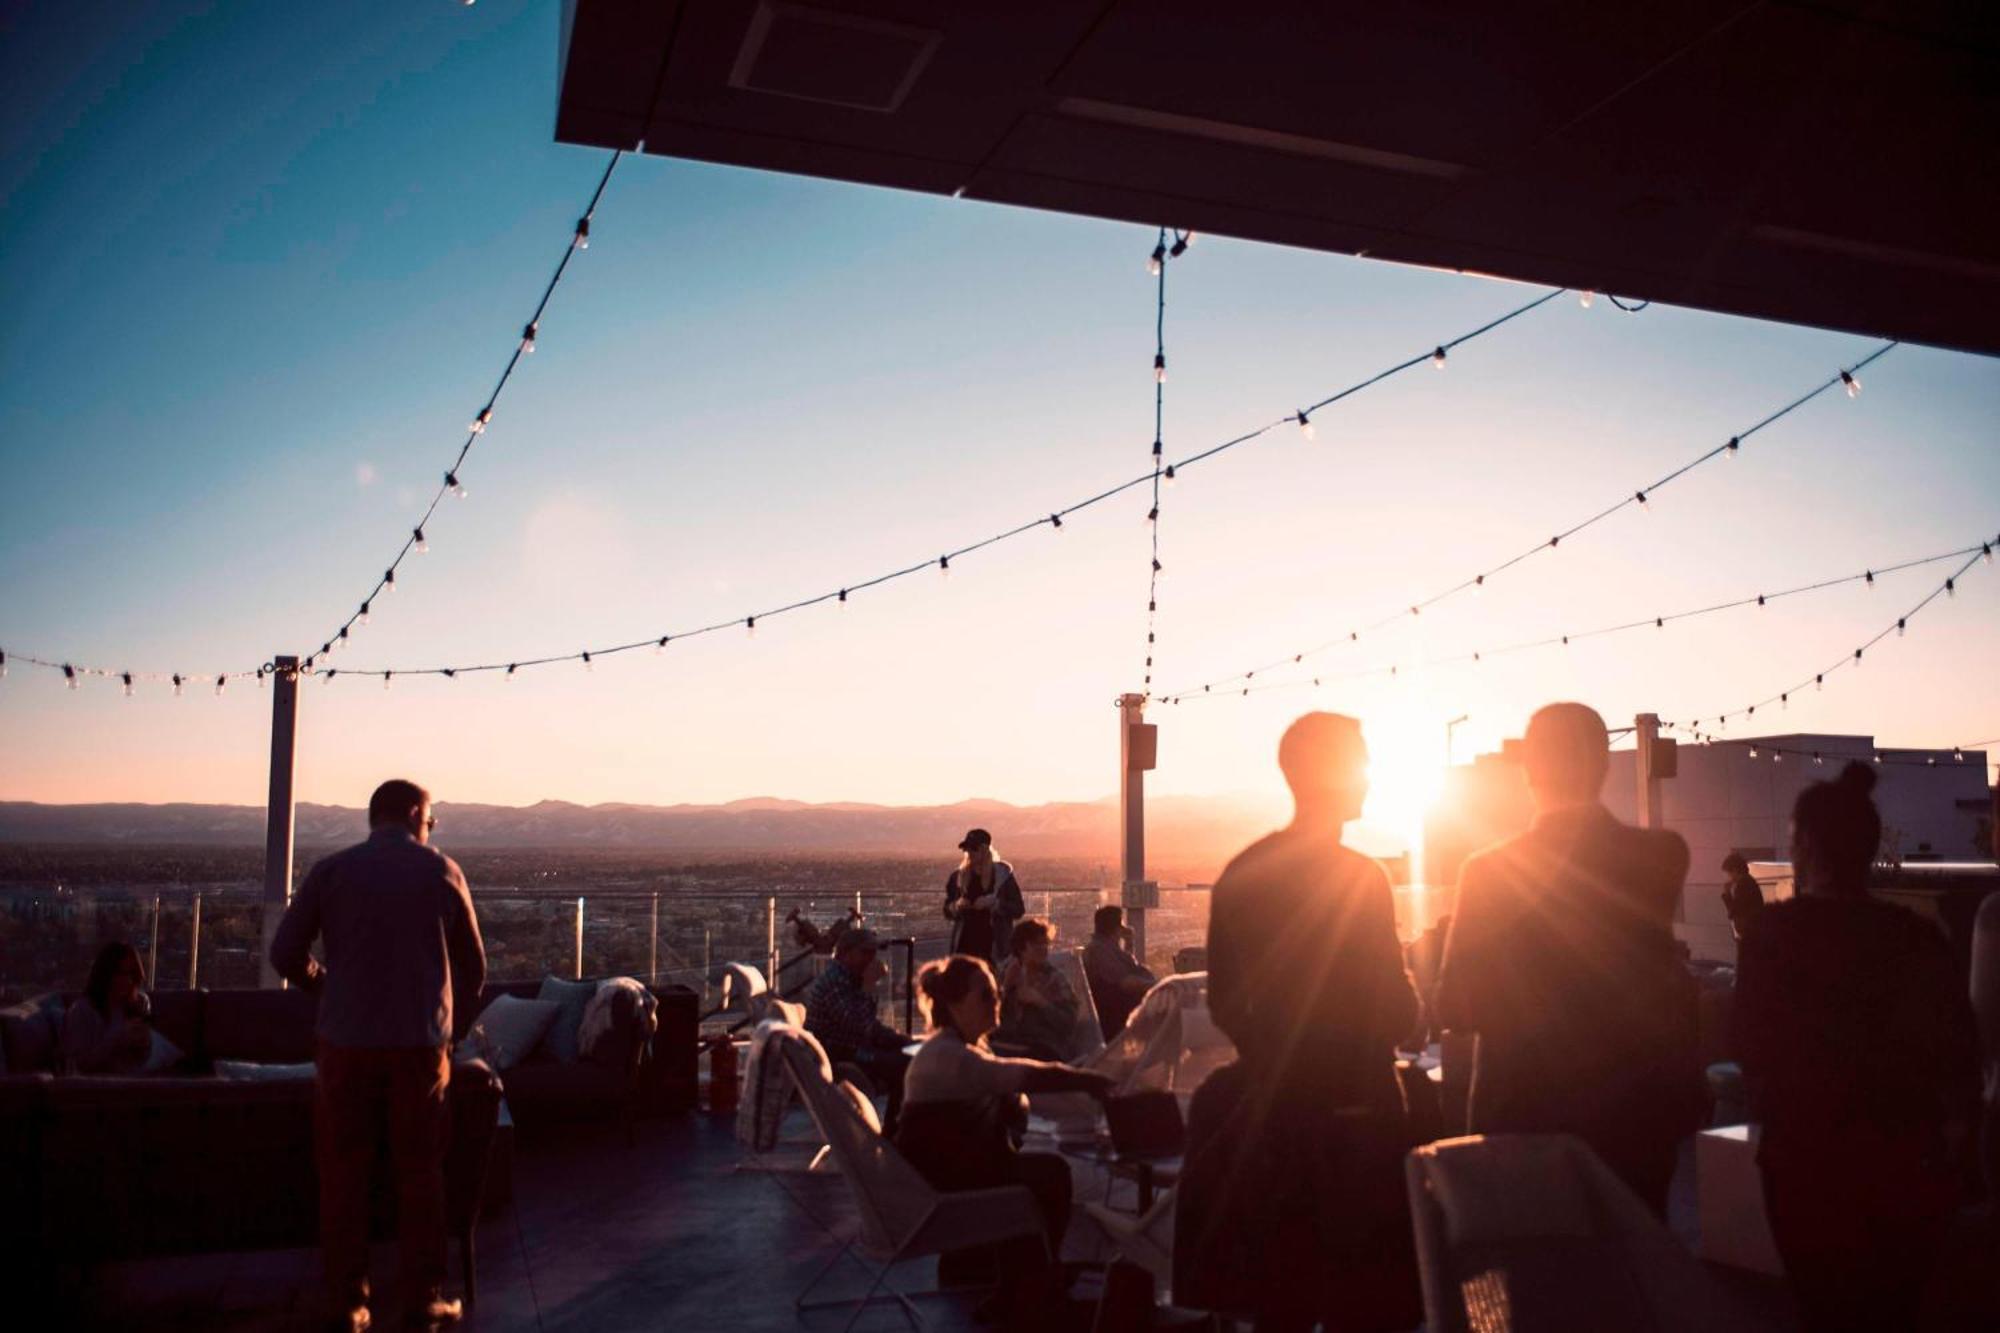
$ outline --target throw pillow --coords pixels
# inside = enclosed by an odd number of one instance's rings
[[[183,1059],[184,1052],[156,1029],[151,1032],[151,1043],[148,1056],[137,1072],[144,1074],[155,1074],[169,1071]]]
[[[559,1005],[552,1001],[527,999],[503,994],[496,997],[481,1014],[475,1026],[475,1036],[483,1056],[496,1071],[503,1072],[517,1064],[542,1043],[559,1016]]]
[[[311,1062],[295,1063],[261,1063],[249,1061],[215,1060],[214,1071],[217,1077],[225,1080],[271,1082],[310,1080],[315,1076],[315,1064]]]
[[[551,975],[545,977],[537,997],[539,1001],[556,1003],[561,1009],[546,1035],[547,1049],[557,1062],[565,1064],[576,1062],[580,1057],[580,1033],[585,1010],[597,991],[599,982],[591,981],[567,981]]]

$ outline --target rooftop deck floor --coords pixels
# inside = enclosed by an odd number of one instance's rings
[[[650,1329],[801,1333],[841,1328],[845,1310],[822,1310],[800,1317],[792,1300],[835,1251],[828,1227],[851,1235],[855,1216],[844,1182],[836,1176],[744,1171],[730,1120],[700,1113],[640,1123],[633,1146],[613,1127],[580,1127],[566,1136],[527,1140],[516,1148],[513,1201],[483,1223],[478,1233],[479,1299],[463,1327],[478,1332]],[[318,1312],[318,1254],[311,1249],[125,1262],[92,1270],[71,1327],[217,1332],[313,1329]],[[1714,1269],[1727,1291],[1767,1329],[1795,1328],[1788,1297],[1771,1279]],[[923,1297],[921,1307],[929,1327],[948,1332],[975,1328],[971,1295]],[[1676,1189],[1675,1229],[1691,1240],[1693,1209],[1691,1159]],[[867,1279],[859,1265],[847,1264],[816,1295],[858,1294]],[[1081,1217],[1071,1231],[1068,1256],[1087,1260],[1101,1242],[1095,1227]],[[935,1286],[934,1260],[901,1265],[896,1280],[905,1291]],[[893,1305],[867,1311],[856,1328],[880,1331],[907,1327]],[[373,1266],[377,1291],[392,1290],[394,1247],[378,1245]],[[1093,1168],[1078,1166],[1078,1199],[1103,1198],[1104,1182]],[[796,1110],[788,1135],[805,1138],[810,1127]]]

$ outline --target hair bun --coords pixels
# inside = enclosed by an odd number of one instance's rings
[[[1877,775],[1872,766],[1858,761],[1850,761],[1845,765],[1837,779],[1838,786],[1865,798],[1873,791],[1877,781]]]

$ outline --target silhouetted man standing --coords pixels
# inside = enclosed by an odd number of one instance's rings
[[[1367,790],[1365,743],[1354,718],[1314,712],[1295,721],[1281,741],[1278,760],[1295,799],[1295,820],[1236,856],[1213,888],[1208,941],[1208,1004],[1213,1019],[1235,1043],[1240,1059],[1203,1082],[1191,1105],[1187,1156],[1177,1216],[1174,1293],[1191,1306],[1255,1312],[1259,1333],[1324,1325],[1345,1330],[1407,1328],[1421,1318],[1401,1164],[1405,1143],[1401,1099],[1394,1068],[1396,1042],[1413,1028],[1419,1008],[1395,931],[1392,889],[1380,865],[1341,844],[1343,825],[1358,816]]]
[[[385,1126],[397,1183],[402,1311],[406,1325],[423,1329],[460,1318],[461,1303],[440,1296],[447,1248],[443,1164],[448,1126],[449,1043],[473,1017],[486,970],[483,946],[464,876],[456,863],[426,844],[434,825],[429,794],[412,782],[391,779],[371,797],[369,839],[316,863],[288,909],[273,940],[271,962],[283,977],[319,995],[315,1123],[320,1182],[320,1221],[327,1282],[338,1328],[369,1328],[367,1271],[370,1176]],[[323,941],[324,967],[309,952],[316,936]]]
[[[1438,990],[1438,1015],[1447,1028],[1478,1032],[1478,1059],[1469,1118],[1472,1132],[1565,1132],[1579,1135],[1654,1211],[1663,1213],[1680,1140],[1697,1125],[1701,1093],[1695,1043],[1694,988],[1680,960],[1671,926],[1690,856],[1678,834],[1623,826],[1598,799],[1608,768],[1608,736],[1601,716],[1583,704],[1557,703],[1539,710],[1529,722],[1523,748],[1526,778],[1538,812],[1531,830],[1474,856],[1463,867]]]

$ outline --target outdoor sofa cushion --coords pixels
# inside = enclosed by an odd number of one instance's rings
[[[48,995],[0,1009],[0,1052],[4,1052],[5,1071],[16,1075],[57,1071],[62,1008],[59,997]]]
[[[557,1018],[549,1028],[545,1040],[549,1052],[557,1062],[564,1064],[575,1063],[580,1057],[580,1033],[586,1009],[596,994],[601,983],[594,980],[566,980],[550,975],[543,978],[537,998],[543,1001],[553,1002],[559,1006]]]
[[[560,1018],[561,1006],[554,1001],[525,999],[503,993],[485,1008],[478,1020],[477,1048],[495,1069],[504,1073],[510,1071],[544,1043],[551,1026]]]

